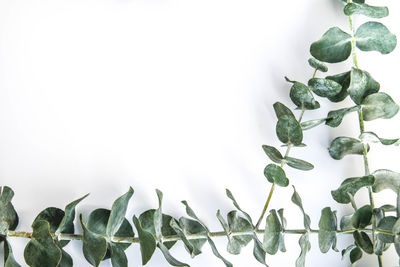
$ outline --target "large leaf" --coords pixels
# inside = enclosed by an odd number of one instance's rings
[[[270,164],[266,166],[264,170],[264,174],[268,181],[272,183],[274,183],[280,186],[284,187],[288,186],[289,182],[288,178],[287,178],[285,173],[283,169],[279,166],[274,164]]]
[[[292,86],[290,92],[290,97],[293,102],[297,107],[306,109],[311,110],[318,109],[320,106],[319,102],[315,100],[315,99],[308,86],[298,82],[295,82]]]
[[[328,71],[328,67],[322,62],[314,58],[309,58],[308,61],[309,65],[313,68],[322,72],[326,72]]]
[[[372,209],[370,205],[366,205],[362,207],[358,209],[357,209],[351,218],[351,223],[354,228],[359,229],[365,228],[367,226],[371,224],[372,214]]]
[[[266,145],[263,145],[262,147],[267,156],[274,162],[280,164],[282,161],[283,157],[281,153],[274,147]]]
[[[126,193],[120,197],[113,203],[106,227],[106,233],[109,238],[113,237],[120,227],[124,221],[128,203],[134,192],[132,188],[133,187],[130,187],[127,193]]]
[[[319,231],[318,236],[319,246],[322,253],[327,253],[331,247],[336,250],[336,236],[337,224],[337,220],[336,216],[334,212],[332,212],[330,207],[327,207],[323,209],[321,213],[321,217],[319,223]]]
[[[355,3],[350,3],[345,6],[344,11],[344,12],[347,16],[351,16],[355,14],[363,15],[372,18],[382,18],[388,16],[389,12],[388,7],[371,6],[364,3],[363,4]]]
[[[328,118],[326,121],[326,125],[330,126],[331,127],[338,127],[341,123],[343,121],[343,117],[352,112],[357,111],[359,110],[359,106],[353,106],[355,107],[346,108],[330,111],[327,116]]]
[[[6,222],[9,230],[15,230],[18,224],[19,220],[18,216],[11,202],[12,198],[13,198],[14,194],[13,190],[9,187],[7,186],[3,186],[5,187],[0,187],[0,222]],[[1,242],[1,237],[0,240]]]
[[[352,100],[357,104],[361,104],[364,99],[369,95],[373,94],[379,91],[380,87],[380,84],[372,78],[372,76],[366,71],[361,70],[356,68],[352,68],[350,75],[350,84],[348,90],[348,92]]]
[[[376,178],[373,177],[376,175],[369,175],[369,176],[350,178],[348,178],[342,182],[339,188],[331,192],[333,199],[339,203],[346,204],[351,202],[351,200],[349,195],[354,196],[356,192],[360,189],[364,187],[372,186],[374,183]]]
[[[385,232],[392,233],[392,230],[397,220],[397,218],[393,216],[386,216],[388,217],[384,217],[379,223],[377,227],[377,229],[382,231]],[[394,240],[394,235],[390,235],[381,233],[377,233],[379,234],[377,235],[380,240],[385,243],[394,243],[395,239]]]
[[[380,118],[387,119],[391,118],[398,113],[399,107],[393,100],[390,96],[383,92],[379,92],[370,95],[365,98],[361,104],[362,106],[363,116],[364,120],[368,121]]]
[[[133,216],[133,222],[137,230],[139,239],[140,248],[142,259],[142,265],[145,265],[151,258],[156,248],[156,241],[154,235],[149,232],[143,229],[139,221],[136,216]]]
[[[299,145],[301,144],[303,139],[303,135],[301,127],[299,123],[294,116],[292,116],[284,115],[280,117],[276,126],[276,132],[279,139],[282,143],[288,144]]]
[[[338,160],[342,159],[344,156],[352,154],[363,155],[363,148],[364,144],[359,140],[354,138],[346,137],[337,137],[332,141],[330,146],[329,149],[329,153],[332,158]],[[367,144],[367,151],[369,150],[369,146]]]
[[[184,236],[191,235],[199,234],[200,235],[206,235],[207,232],[205,228],[198,222],[187,218],[181,217],[179,220],[179,225],[181,230],[184,235]],[[207,238],[202,238],[198,239],[193,239],[189,240],[189,241],[191,245],[186,248],[191,255],[193,257],[201,253],[201,249],[203,245],[207,242]],[[186,247],[187,243],[185,246]]]
[[[282,231],[282,226],[280,222],[277,214],[275,210],[273,209],[272,209],[266,219],[266,225],[264,233],[263,246],[264,250],[268,253],[272,255],[276,254],[279,248],[280,240],[282,237],[281,233]]]
[[[253,229],[252,225],[247,220],[243,218],[238,215],[237,211],[232,211],[227,214],[228,220],[228,224],[229,228],[232,233],[237,232],[243,232],[252,231]],[[241,250],[241,248],[245,247],[252,239],[252,235],[235,235],[230,238],[227,249],[229,253],[234,254],[239,254]]]
[[[390,189],[396,193],[396,194],[399,192],[400,188],[400,174],[389,170],[383,169],[381,169],[376,171],[372,174],[375,178],[375,183],[374,183],[372,188],[374,192],[379,192],[385,189]]]
[[[319,96],[324,97],[333,97],[340,93],[342,89],[342,86],[338,83],[334,81],[329,79],[317,78],[313,78],[308,81],[309,88],[310,87],[313,91],[313,92]]]
[[[311,170],[315,167],[310,163],[306,161],[299,159],[287,156],[284,158],[288,166],[292,167],[293,168],[306,171]]]
[[[387,54],[393,51],[397,44],[397,40],[396,36],[389,31],[382,23],[370,21],[363,24],[358,28],[355,34],[356,44],[359,49],[363,51],[377,51],[383,54]]]
[[[362,249],[365,252],[369,254],[373,254],[374,250],[373,249],[373,245],[371,240],[368,235],[364,232],[355,231],[354,233],[353,231],[353,235],[356,245]]]
[[[343,61],[347,59],[350,55],[352,50],[351,43],[351,35],[343,31],[337,27],[333,27],[328,30],[321,38],[321,39],[311,44],[310,51],[312,56],[321,61],[330,63],[334,63]]]
[[[350,71],[349,71],[347,72],[346,72],[330,76],[327,76],[326,79],[332,80],[338,83],[342,86],[342,90],[336,95],[332,97],[328,97],[328,99],[332,102],[339,102],[343,100],[348,96],[348,92],[347,90],[350,84]]]

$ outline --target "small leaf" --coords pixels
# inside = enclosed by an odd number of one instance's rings
[[[231,199],[234,205],[245,217],[250,223],[252,225],[253,225],[252,220],[249,214],[242,210],[235,199],[233,195],[229,189],[226,189],[226,193],[227,197]]]
[[[306,171],[311,170],[315,167],[310,163],[300,159],[289,157],[288,156],[284,158],[288,166],[292,167],[293,168]]]
[[[21,267],[21,265],[17,263],[17,262],[14,257],[13,254],[11,246],[7,240],[5,238],[4,243],[4,267]]]
[[[363,132],[359,137],[360,140],[364,143],[380,143],[383,145],[394,145],[398,146],[400,143],[400,138],[396,139],[387,139],[381,138],[376,134],[372,132]]]
[[[351,45],[351,35],[343,31],[337,27],[333,27],[328,30],[321,38],[321,39],[311,44],[310,51],[312,56],[321,61],[330,63],[334,63],[343,61],[347,59],[350,55],[352,50]]]
[[[384,25],[378,22],[369,21],[363,24],[358,28],[355,34],[356,44],[359,49],[363,51],[377,51],[383,54],[387,54],[393,51],[397,44],[397,40],[395,35],[390,32]]]
[[[369,6],[371,5],[354,3],[350,3],[345,6],[344,11],[345,15],[350,16],[351,16],[355,14],[363,15],[372,18],[377,18],[377,19],[385,17],[389,15],[389,11],[387,7]]]
[[[18,216],[11,202],[12,198],[13,198],[14,194],[13,190],[9,187],[7,186],[3,186],[5,187],[0,187],[0,221],[2,222],[6,222],[9,230],[15,230],[18,224],[19,220]]]
[[[160,249],[168,263],[172,266],[187,267],[189,267],[189,265],[185,263],[183,263],[175,259],[170,253],[167,247],[162,243],[158,243],[158,248]]]
[[[350,253],[350,261],[352,264],[356,262],[362,258],[362,254],[363,254],[360,248],[358,247],[354,248]]]
[[[395,103],[391,97],[385,93],[380,92],[378,93],[372,94],[368,96],[363,100],[362,105],[363,117],[365,121],[368,121],[380,118],[387,119],[391,118],[396,115],[399,110],[399,106]]]
[[[360,105],[367,96],[378,92],[380,88],[380,84],[372,78],[372,76],[367,72],[356,68],[352,68],[350,75],[350,86],[349,84],[348,92],[351,98],[356,104]]]
[[[342,86],[338,83],[334,81],[329,79],[317,78],[313,78],[308,81],[309,88],[310,87],[313,91],[314,93],[321,97],[333,97],[340,93],[342,89]]]
[[[301,252],[297,260],[296,261],[296,267],[305,267],[305,260],[307,252],[310,251],[311,247],[311,245],[309,241],[309,233],[307,233],[300,236],[299,243],[301,250]]]
[[[283,115],[294,116],[294,115],[290,109],[283,104],[279,102],[275,102],[273,106],[275,113],[278,119]]]
[[[375,193],[379,192],[385,189],[390,189],[396,193],[396,194],[399,192],[400,188],[400,174],[389,170],[383,169],[375,171],[372,175],[375,177],[375,183],[374,183],[372,188]]]
[[[264,233],[263,247],[265,251],[269,254],[274,255],[278,250],[281,237],[282,238],[281,234],[282,230],[282,227],[277,215],[276,210],[272,209],[266,219],[266,225]]]
[[[371,224],[372,214],[372,209],[370,205],[366,205],[356,210],[351,219],[351,223],[353,227],[357,229],[364,228],[369,225]]]
[[[303,135],[301,127],[298,121],[292,116],[289,116],[285,115],[280,117],[276,126],[276,132],[279,139],[282,143],[289,144],[299,145],[301,144],[303,139]]]
[[[205,228],[199,223],[197,221],[181,217],[179,220],[179,224],[185,236],[195,234],[204,235],[207,233]],[[189,240],[190,243],[193,247],[193,251],[192,256],[198,255],[201,253],[201,249],[207,240],[206,238],[202,238],[198,239],[193,239]],[[191,253],[189,249],[189,253]]]
[[[61,249],[56,245],[50,233],[50,226],[48,222],[44,220],[40,220],[35,222],[34,222],[32,226],[33,230],[32,237],[25,248],[24,253],[24,257],[26,262],[29,266],[36,267],[44,267],[42,266],[51,267],[57,267],[61,259],[62,255]]]
[[[305,85],[301,83],[297,82],[295,82],[291,88],[290,93],[290,97],[293,102],[297,107],[302,108],[309,110],[312,110],[320,108],[320,105],[318,101],[316,101],[314,97],[309,88]]]
[[[342,159],[344,156],[352,154],[361,155],[363,155],[363,143],[357,139],[348,137],[337,137],[332,141],[330,146],[329,149],[329,153],[332,158],[338,160]],[[369,150],[369,146],[367,146],[367,151]]]
[[[305,229],[310,230],[311,221],[309,215],[306,214],[303,207],[302,201],[300,196],[297,192],[294,186],[293,187],[294,191],[292,197],[291,196],[291,201],[300,208],[301,212],[303,213],[304,221],[304,225]]]
[[[267,156],[274,162],[280,164],[282,161],[283,157],[281,153],[274,147],[266,145],[263,145],[262,147]]]
[[[310,66],[322,72],[326,72],[328,71],[328,67],[322,62],[314,58],[309,58],[308,62]]]
[[[344,259],[351,251],[357,247],[356,245],[352,244],[353,245],[349,245],[345,250],[344,248],[341,252],[342,256],[342,260],[344,260]]]
[[[335,247],[336,242],[336,238],[337,220],[335,214],[331,211],[330,207],[327,207],[323,209],[321,213],[321,217],[319,223],[319,229],[320,229],[318,234],[319,246],[322,253],[326,253],[329,251],[330,247]]]
[[[264,170],[264,174],[268,181],[272,183],[275,183],[280,186],[284,187],[288,186],[289,182],[288,178],[287,178],[285,173],[283,169],[277,165],[274,164],[270,164],[266,166]]]
[[[342,86],[342,90],[336,95],[332,97],[328,97],[328,99],[332,102],[339,102],[343,100],[348,96],[348,92],[347,89],[349,88],[350,82],[350,71],[348,72],[342,73],[331,76],[327,76],[326,79],[332,80],[338,83]]]
[[[193,258],[201,253],[201,251],[188,240],[185,235],[182,228],[180,226],[176,221],[175,219],[171,218],[170,225],[176,232],[184,244],[185,248],[189,253],[192,258]]]
[[[154,212],[153,219],[154,227],[155,231],[155,235],[158,240],[161,240],[163,235],[161,230],[163,222],[162,224],[162,203],[163,195],[161,191],[157,189],[156,191],[158,199],[159,204],[159,208]]]
[[[300,123],[301,127],[303,131],[311,129],[325,122],[326,120],[327,122],[327,118],[322,118],[324,119],[316,119],[303,122]]]
[[[285,229],[287,225],[287,222],[283,214],[283,208],[282,208],[278,210],[278,214],[281,222],[282,229],[283,233]],[[279,246],[279,250],[282,252],[286,252],[286,250],[284,238],[284,234],[282,233],[282,237],[280,239]]]
[[[327,116],[328,118],[326,121],[326,125],[330,126],[331,127],[338,127],[341,123],[345,115],[346,115],[352,112],[357,111],[360,109],[359,106],[353,106],[355,107],[345,108],[344,108],[337,110],[330,111]]]
[[[377,227],[377,229],[382,231],[392,233],[393,227],[395,226],[397,219],[396,217],[392,216],[386,216],[388,217],[384,217],[379,223]],[[378,233],[377,235],[380,240],[385,243],[394,243],[394,235],[389,235],[381,233]]]
[[[364,187],[372,186],[374,184],[376,177],[375,179],[373,175],[369,175],[369,176],[358,177],[352,178],[348,178],[342,182],[339,188],[335,190],[331,191],[331,196],[332,194],[333,199],[339,203],[346,204],[351,202],[351,200],[348,194],[352,196],[354,196],[358,190]]]
[[[107,236],[111,238],[118,230],[124,221],[128,203],[134,192],[132,188],[133,187],[130,187],[127,193],[126,193],[120,197],[113,203],[107,225],[106,232]]]
[[[149,232],[143,229],[139,221],[136,216],[133,216],[133,222],[137,230],[139,239],[141,255],[142,257],[142,265],[145,265],[151,258],[156,248],[156,241],[154,236]]]
[[[348,230],[353,229],[353,227],[351,221],[352,215],[346,215],[342,217],[340,221],[340,228],[343,232],[343,230]]]
[[[257,261],[266,266],[267,267],[268,267],[265,260],[266,254],[265,250],[263,249],[263,245],[258,239],[255,233],[253,235],[254,246],[253,251],[253,255]]]
[[[238,217],[237,211],[232,211],[227,214],[229,228],[231,232],[242,232],[251,231],[254,229],[253,228],[249,221],[239,216]],[[239,254],[242,248],[244,247],[253,239],[251,235],[234,235],[236,236],[232,236],[228,244],[228,248],[227,249],[229,253],[234,254]]]
[[[114,267],[127,267],[128,265],[128,261],[123,249],[122,249],[118,246],[112,242],[110,244],[111,259],[112,265]]]
[[[369,254],[373,254],[373,245],[368,235],[364,232],[355,231],[354,233],[353,231],[353,235],[356,245],[362,249],[365,252]]]

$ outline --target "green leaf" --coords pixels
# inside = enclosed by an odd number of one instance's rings
[[[329,153],[332,158],[338,160],[342,159],[344,156],[352,154],[361,155],[363,155],[363,143],[357,139],[348,137],[337,137],[332,141],[330,146],[329,149]],[[369,151],[369,147],[367,144],[367,151]]]
[[[282,227],[277,214],[275,210],[273,209],[272,209],[266,219],[266,226],[264,232],[263,247],[266,252],[272,255],[276,254],[277,250],[278,251],[280,240],[282,238],[281,234],[282,230]]]
[[[280,117],[276,126],[276,132],[279,139],[282,143],[289,144],[299,145],[301,144],[303,139],[303,135],[301,127],[298,121],[292,116],[289,116],[285,115]]]
[[[287,156],[284,158],[288,166],[292,167],[293,168],[306,171],[311,170],[315,167],[310,163],[303,160]]]
[[[391,118],[396,115],[399,110],[399,106],[395,103],[391,97],[385,93],[379,92],[380,93],[375,93],[368,96],[363,100],[362,104],[363,117],[365,121],[368,121],[380,118],[387,119]]]
[[[201,253],[201,250],[200,250],[191,243],[186,237],[184,233],[182,228],[180,226],[176,221],[175,219],[171,218],[170,222],[170,226],[175,230],[177,234],[180,238],[184,244],[185,248],[189,253],[192,258],[193,258]]]
[[[189,267],[189,265],[185,263],[183,263],[175,259],[170,253],[167,247],[160,242],[161,243],[158,243],[157,247],[160,249],[168,263],[172,266],[180,266],[185,267],[183,266]]]
[[[375,183],[374,183],[372,188],[375,193],[379,192],[385,189],[390,189],[393,191],[397,194],[399,192],[400,188],[400,174],[389,170],[383,169],[381,169],[376,171],[372,174],[375,178]]]
[[[122,249],[114,243],[112,241],[110,246],[111,258],[112,266],[115,267],[127,267],[128,265],[128,261],[123,249]]]
[[[288,178],[287,178],[285,173],[283,169],[277,165],[274,164],[270,164],[266,166],[264,170],[264,174],[268,181],[272,183],[275,183],[280,186],[284,187],[288,186],[289,182]]]
[[[280,164],[282,161],[283,157],[281,153],[274,147],[266,145],[263,145],[262,147],[267,156],[274,162]]]
[[[359,137],[360,140],[365,143],[380,143],[383,145],[394,145],[398,146],[400,143],[400,138],[394,139],[387,139],[381,138],[376,134],[372,132],[363,132]]]
[[[332,102],[339,102],[343,100],[348,96],[348,92],[347,90],[350,84],[350,71],[346,72],[338,74],[331,76],[327,76],[326,79],[332,80],[340,84],[342,87],[341,91],[336,95],[332,97],[328,97],[328,99]]]
[[[137,230],[139,239],[140,248],[142,259],[142,265],[145,265],[151,258],[156,248],[156,241],[154,235],[149,232],[143,229],[139,221],[136,216],[133,216],[133,222]]]
[[[132,188],[133,187],[130,187],[127,193],[126,193],[120,197],[116,200],[115,201],[112,206],[106,229],[106,233],[109,238],[113,237],[120,227],[124,221],[128,203],[134,192]]]
[[[342,89],[342,86],[338,83],[334,81],[329,79],[319,78],[313,78],[308,81],[308,86],[312,89],[314,93],[321,97],[333,97],[340,93]]]
[[[344,260],[344,259],[351,251],[357,247],[356,245],[352,244],[353,245],[349,245],[345,250],[344,248],[341,252],[342,256],[342,260]]]
[[[65,214],[64,211],[58,208],[53,207],[49,207],[39,213],[32,223],[42,220],[49,222],[50,232],[54,233],[58,228]]]
[[[397,218],[393,216],[386,216],[388,217],[384,217],[379,223],[377,227],[377,229],[382,231],[392,233],[392,230],[395,224],[396,224]],[[380,240],[385,243],[394,243],[394,236],[381,233],[378,233],[377,235]]]
[[[373,245],[371,240],[368,235],[364,232],[355,231],[354,233],[353,231],[353,235],[356,245],[362,249],[365,252],[369,254],[373,254]]]
[[[350,3],[345,6],[344,11],[345,15],[350,16],[354,15],[355,14],[363,15],[372,18],[377,18],[377,19],[385,17],[389,15],[389,11],[387,7],[369,6],[371,5],[364,4],[354,3]]]
[[[312,110],[320,108],[320,105],[318,101],[316,101],[314,97],[309,88],[305,85],[301,83],[297,82],[295,82],[292,86],[290,92],[290,97],[293,102],[297,107],[306,109],[308,110]]]
[[[61,248],[62,253],[62,257],[60,262],[58,266],[59,267],[72,267],[73,265],[73,261],[71,256]]]
[[[372,209],[370,205],[366,205],[356,210],[351,219],[351,223],[353,227],[357,229],[364,228],[369,225],[371,224],[372,214]]]
[[[50,226],[48,222],[44,220],[33,222],[32,226],[33,230],[32,237],[25,248],[24,253],[24,257],[26,262],[29,266],[36,267],[44,267],[42,266],[51,267],[57,267],[61,260],[62,254],[61,250],[55,243],[50,233]]]
[[[369,175],[369,176],[358,177],[352,178],[348,178],[343,181],[338,189],[331,191],[331,196],[332,194],[333,199],[339,203],[346,204],[351,202],[351,200],[348,194],[352,196],[354,196],[358,190],[364,187],[372,186],[374,184],[376,177],[375,179],[373,175]]]
[[[163,224],[162,221],[162,203],[163,195],[161,191],[157,189],[156,188],[156,193],[158,198],[159,206],[160,207],[156,210],[155,211],[153,216],[153,220],[155,232],[155,237],[156,235],[157,240],[161,240],[163,235],[161,229]]]
[[[345,115],[346,115],[352,112],[357,111],[360,109],[359,106],[353,106],[355,107],[345,108],[344,108],[337,110],[330,111],[327,116],[328,116],[328,119],[326,121],[326,125],[330,126],[331,127],[338,127],[341,123]]]
[[[282,229],[283,233],[285,229],[287,225],[287,222],[283,214],[283,208],[282,208],[278,210],[278,214],[281,222]],[[286,250],[284,238],[284,232],[283,234],[282,232],[282,237],[280,239],[279,246],[279,250],[282,252],[286,252]]]
[[[294,116],[294,115],[290,109],[283,104],[279,102],[275,102],[273,106],[275,113],[278,119],[283,115]]]
[[[380,84],[372,78],[372,76],[367,72],[356,68],[352,68],[350,75],[350,84],[348,90],[349,95],[354,102],[359,105],[367,96],[378,92],[380,88]]]
[[[310,226],[311,222],[309,215],[306,214],[303,207],[302,200],[300,196],[297,192],[294,186],[293,187],[294,191],[292,197],[291,196],[291,201],[300,208],[300,209],[303,214],[304,220],[304,225],[305,229],[310,230]]]
[[[322,118],[324,119],[316,119],[303,122],[300,123],[301,127],[303,131],[311,129],[327,121],[327,118]]]
[[[314,58],[309,58],[308,62],[310,66],[322,72],[326,72],[328,71],[328,67],[322,62]]]
[[[253,236],[254,246],[253,251],[253,255],[257,261],[266,266],[267,267],[268,267],[265,260],[266,254],[265,250],[263,249],[263,245],[258,239],[256,234],[254,232]]]
[[[309,241],[309,233],[302,234],[299,240],[299,244],[301,249],[301,252],[297,260],[296,261],[296,267],[305,267],[305,260],[307,252],[310,251],[311,247],[311,243]]]
[[[228,221],[228,225],[231,232],[242,232],[251,231],[254,229],[253,228],[249,221],[243,218],[238,215],[237,211],[232,211],[227,214]],[[240,254],[241,248],[245,247],[252,239],[252,235],[235,235],[230,238],[227,249],[228,252],[235,255]]]
[[[350,55],[352,50],[351,43],[351,35],[343,31],[337,27],[333,27],[328,30],[321,38],[321,39],[311,44],[310,51],[312,56],[321,61],[331,63],[335,63],[343,61],[347,59]]]
[[[359,247],[355,247],[350,253],[350,261],[352,264],[356,262],[362,258],[362,254],[363,254],[360,248]]]
[[[9,187],[7,186],[3,186],[5,187],[0,187],[0,222],[6,222],[9,230],[15,230],[18,224],[19,220],[18,216],[11,202],[12,198],[13,198],[14,194],[13,190]]]
[[[323,209],[321,213],[321,217],[319,223],[319,230],[320,228],[318,235],[319,246],[322,253],[326,253],[329,251],[330,247],[335,248],[336,242],[336,237],[337,221],[336,216],[334,212],[332,212],[330,207],[327,207]]]
[[[356,44],[359,49],[363,51],[377,51],[383,54],[387,54],[393,51],[397,44],[397,40],[396,36],[389,31],[382,23],[370,21],[363,24],[358,28],[355,34]]]
[[[17,262],[14,257],[13,254],[11,246],[7,240],[5,238],[4,243],[4,267],[21,267],[21,265],[17,263]]]
[[[190,235],[196,234],[205,235],[207,232],[205,228],[199,223],[197,221],[182,217],[179,220],[179,224],[185,236]],[[190,243],[193,247],[193,253],[191,253],[189,249],[188,251],[192,254],[193,258],[195,255],[199,255],[201,253],[201,249],[207,240],[206,238],[203,238],[199,239],[193,239],[189,240]]]
[[[87,227],[84,223],[82,217],[82,215],[80,215],[80,221],[82,226],[83,234],[83,240],[82,238],[83,246],[83,253],[86,259],[90,264],[94,266],[98,266],[103,259],[105,258],[107,251],[108,248],[106,239],[102,236],[93,232],[87,228]]]

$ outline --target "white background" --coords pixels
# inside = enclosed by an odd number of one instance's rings
[[[186,199],[200,217],[214,230],[222,230],[215,216],[217,208],[225,213],[234,208],[225,196],[225,188],[230,188],[243,208],[257,220],[270,187],[263,175],[263,169],[269,161],[261,148],[261,144],[280,145],[275,136],[275,116],[271,105],[277,100],[293,107],[288,96],[290,85],[283,80],[284,75],[306,83],[313,71],[307,64],[309,44],[318,39],[329,27],[338,25],[347,31],[349,23],[341,11],[343,6],[338,0],[241,1],[193,0],[50,0],[0,0],[0,184],[12,186],[16,193],[13,202],[20,216],[19,230],[30,230],[30,224],[39,212],[49,206],[61,207],[90,191],[90,196],[77,209],[86,219],[90,210],[100,207],[110,208],[114,199],[126,192],[130,185],[136,190],[126,218],[157,206],[155,187],[164,192],[164,211],[178,217],[185,214],[180,200]],[[339,135],[358,136],[357,114],[351,114],[337,130],[324,126],[305,132],[306,148],[292,150],[291,156],[300,157],[315,164],[314,171],[304,172],[286,168],[287,175],[300,193],[306,210],[311,216],[313,229],[317,227],[321,209],[330,205],[341,215],[351,212],[349,205],[339,205],[330,197],[330,190],[336,189],[344,178],[363,175],[362,157],[348,156],[342,162],[331,159],[327,152],[330,140]],[[359,53],[360,67],[369,71],[381,84],[381,90],[390,93],[396,102],[400,102],[398,80],[400,53],[398,49],[388,57],[375,53]],[[276,189],[270,208],[284,207],[290,228],[302,228],[301,212],[289,201],[293,190],[289,187]],[[383,147],[372,146],[370,155],[371,169],[390,168],[398,172],[398,147]],[[316,235],[312,235],[312,249],[307,257],[307,266],[349,266],[348,260],[341,261],[340,253],[320,254]],[[223,266],[206,245],[203,253],[192,261],[182,246],[178,244],[171,251],[177,258],[194,266]],[[297,242],[299,236],[286,236],[288,253],[266,257],[270,266],[292,266],[300,251]],[[400,115],[389,121],[381,120],[366,124],[366,128],[388,138],[399,137]],[[225,252],[226,240],[220,237],[216,242],[222,253],[237,266],[256,265],[250,244],[239,257]],[[383,20],[393,33],[400,36],[400,3],[396,1],[374,1],[391,6],[391,16]],[[330,109],[352,105],[349,100],[334,106],[321,98],[322,109],[305,113],[305,120],[324,117]],[[74,256],[75,266],[89,266],[82,255],[80,242],[73,242],[65,249]],[[126,250],[131,266],[140,266],[140,253],[137,244]],[[23,249],[27,240],[11,239],[17,257],[22,264]],[[349,70],[351,61],[330,66],[332,74]],[[396,266],[397,258],[392,248],[384,259],[385,266]],[[377,205],[384,203],[384,198],[394,203],[395,197],[389,191],[377,195]],[[158,250],[148,266],[167,266]],[[367,203],[367,191],[361,190],[356,196],[360,205]],[[360,266],[377,266],[376,257],[368,257]],[[351,238],[340,236],[339,250],[351,243]],[[360,16],[355,22],[358,26],[364,19]],[[100,266],[111,266],[108,260]]]

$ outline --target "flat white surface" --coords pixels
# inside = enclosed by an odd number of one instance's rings
[[[284,75],[306,83],[313,71],[307,64],[309,45],[333,25],[348,29],[346,17],[341,12],[342,4],[335,0],[246,1],[186,0],[73,0],[69,1],[1,0],[0,6],[0,184],[12,186],[16,193],[13,202],[20,216],[19,230],[29,230],[35,215],[48,206],[63,207],[71,201],[91,191],[90,196],[77,209],[86,216],[90,210],[100,207],[110,208],[113,200],[133,186],[135,193],[126,218],[157,206],[154,188],[164,191],[164,211],[178,217],[185,214],[180,201],[186,199],[200,217],[214,230],[222,230],[215,216],[217,208],[225,214],[234,207],[225,196],[225,188],[230,188],[243,208],[257,219],[264,204],[270,185],[263,176],[263,169],[269,161],[261,148],[261,144],[280,145],[275,135],[275,117],[271,105],[277,100],[293,107],[288,96],[290,85],[283,80]],[[344,178],[363,175],[362,157],[350,156],[341,161],[332,160],[326,151],[331,139],[339,135],[358,136],[357,117],[352,113],[337,130],[324,126],[305,132],[306,148],[293,149],[290,155],[305,159],[315,164],[314,171],[303,172],[286,168],[287,175],[300,193],[307,213],[311,215],[313,228],[317,228],[321,208],[331,205],[341,215],[351,212],[350,207],[335,203],[329,194]],[[381,84],[381,90],[389,93],[399,103],[398,76],[399,48],[389,56],[382,56],[377,53],[359,53],[360,67],[369,71]],[[301,212],[290,202],[291,186],[276,189],[270,208],[284,208],[290,228],[302,228]],[[398,171],[398,148],[373,146],[370,155],[371,169],[386,168]],[[349,266],[347,260],[341,261],[339,253],[330,252],[324,255],[319,252],[316,235],[312,235],[312,249],[307,257],[307,266]],[[193,266],[224,266],[212,253],[208,246],[204,246],[203,254],[192,260],[179,243],[170,253]],[[292,266],[299,253],[298,236],[286,236],[288,253],[266,257],[270,266]],[[388,138],[400,137],[399,116],[390,121],[381,120],[366,124],[366,128]],[[221,252],[236,266],[257,265],[252,255],[252,246],[248,246],[239,257],[225,252],[226,240],[219,238],[216,242]],[[383,20],[393,33],[400,36],[400,3],[396,1],[373,1],[391,7],[391,16]],[[305,120],[324,117],[329,110],[350,105],[350,100],[334,106],[321,98],[322,109],[305,113]],[[75,266],[88,266],[82,255],[80,242],[73,242],[65,249],[73,255]],[[140,266],[140,254],[137,244],[127,250],[130,266]],[[15,254],[21,264],[25,240],[12,239]],[[330,66],[331,74],[347,71],[351,61]],[[148,266],[167,266],[158,250]],[[392,249],[384,259],[385,267],[398,264]],[[394,195],[384,192],[377,197],[377,205],[386,199],[394,202]],[[367,257],[360,266],[377,266],[376,257]],[[360,205],[367,202],[367,192],[362,190],[356,195]],[[339,239],[339,250],[352,241],[342,235]],[[357,26],[365,19],[355,18]],[[100,266],[111,266],[107,260]]]

